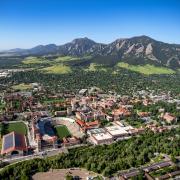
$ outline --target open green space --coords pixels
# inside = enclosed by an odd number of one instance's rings
[[[61,63],[70,61],[74,61],[86,59],[90,59],[92,57],[90,56],[79,57],[65,56],[61,56],[52,58],[46,57],[36,57],[30,56],[26,58],[22,61],[22,64],[27,65],[34,65],[38,64],[36,65],[50,64],[52,65]]]
[[[49,61],[43,58],[35,57],[30,56],[30,57],[25,58],[22,62],[22,63],[27,65],[30,64],[38,64],[49,63]]]
[[[54,60],[54,62],[63,62],[70,61],[74,58],[70,56],[62,56],[64,57],[59,57]]]
[[[17,132],[18,133],[26,135],[27,134],[27,130],[26,125],[22,122],[13,122],[15,123],[2,124],[1,122],[0,127],[0,131],[1,135],[4,135],[9,133],[13,131]]]
[[[20,83],[22,84],[15,85],[11,87],[15,90],[25,90],[32,89],[32,85],[30,84]]]
[[[59,125],[55,127],[56,132],[58,137],[61,139],[65,137],[67,137],[71,136],[71,135],[68,129],[65,125]]]
[[[107,72],[107,68],[103,67],[103,65],[100,65],[95,63],[91,63],[88,68],[85,69],[85,71],[103,71]]]
[[[125,122],[129,123],[127,124],[130,125],[136,128],[141,128],[139,127],[144,126],[144,121],[140,119],[135,119],[137,120],[132,119],[128,118],[130,119],[126,119]]]
[[[59,65],[54,65],[49,67],[43,68],[42,67],[41,71],[47,74],[66,74],[71,72],[71,68],[69,66],[61,64],[57,64]]]
[[[147,64],[143,66],[144,65],[130,65],[127,63],[121,62],[117,64],[117,66],[123,68],[133,71],[141,73],[146,75],[157,74],[174,74],[175,72],[175,71],[169,68],[162,67],[158,67],[153,65]]]

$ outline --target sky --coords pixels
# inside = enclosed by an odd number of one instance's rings
[[[69,42],[76,38],[87,37],[97,42],[109,43],[119,38],[127,38],[142,35],[146,35],[158,40],[169,43],[173,43],[180,44],[180,0],[0,0],[0,50],[16,48],[30,48],[42,44],[42,45],[53,43],[59,45]]]

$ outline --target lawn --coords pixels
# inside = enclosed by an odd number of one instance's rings
[[[68,129],[65,125],[59,125],[55,127],[56,132],[58,137],[61,139],[65,137],[67,137],[71,136],[71,135]]]
[[[22,122],[14,122],[16,123],[11,123],[5,124],[3,127],[1,123],[0,125],[0,132],[2,135],[7,134],[13,131],[14,131],[18,133],[26,135],[27,133],[27,129],[26,125]]]
[[[55,65],[41,69],[44,73],[53,74],[63,74],[70,73],[71,72],[71,68],[68,66],[61,64],[57,65]]]
[[[146,75],[157,74],[172,74],[176,72],[171,69],[163,67],[159,67],[152,65],[147,64],[143,66],[139,65],[130,65],[127,63],[121,62],[117,64],[117,66],[123,68],[133,71],[141,73]]]
[[[16,90],[25,90],[32,89],[32,85],[30,84],[26,84],[22,83],[17,85],[12,86],[13,89]]]

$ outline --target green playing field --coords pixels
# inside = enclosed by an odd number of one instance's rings
[[[59,125],[55,127],[57,135],[61,140],[62,138],[71,136],[71,135],[68,129],[65,125]]]

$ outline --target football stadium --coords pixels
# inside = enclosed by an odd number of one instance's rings
[[[70,137],[71,135],[71,134],[68,129],[65,125],[58,125],[55,127],[57,135],[60,139],[63,139],[65,137]]]
[[[58,136],[61,140],[64,137],[74,136],[78,138],[82,138],[84,135],[85,134],[81,132],[80,133],[79,128],[76,123],[74,119],[70,118],[62,117],[56,117],[51,120],[53,120],[53,124],[56,130],[57,137]]]

